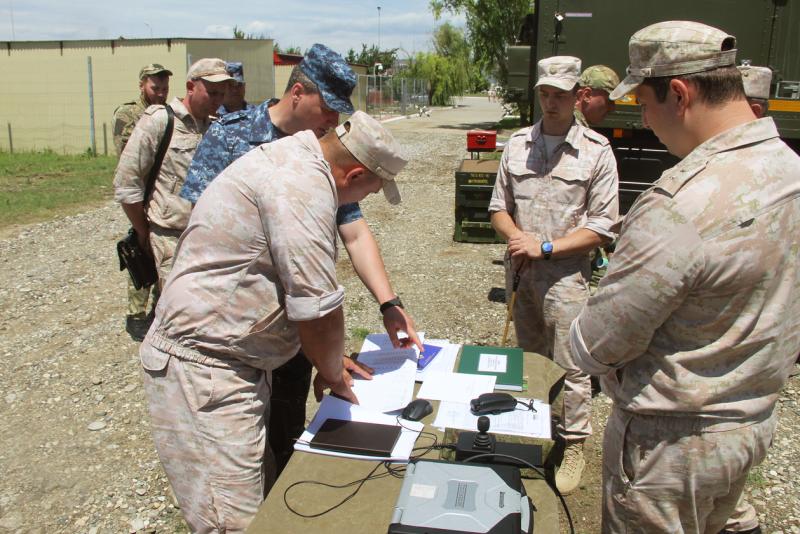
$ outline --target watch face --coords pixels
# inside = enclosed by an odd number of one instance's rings
[[[550,242],[546,242],[542,243],[541,248],[542,252],[547,253],[552,253],[553,249],[553,244]]]

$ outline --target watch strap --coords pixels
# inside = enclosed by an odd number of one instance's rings
[[[392,299],[386,301],[380,305],[380,311],[382,314],[388,309],[393,307],[397,307],[404,308],[401,300],[399,296]]]

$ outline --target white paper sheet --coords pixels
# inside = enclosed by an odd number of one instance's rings
[[[421,398],[462,403],[466,403],[484,393],[493,392],[497,376],[491,375],[480,375],[460,373],[450,373],[434,372],[426,375],[426,378],[418,392],[417,397]]]
[[[516,410],[496,415],[488,415],[490,422],[489,433],[551,439],[550,405],[535,399],[533,405],[537,412],[532,412],[522,405],[518,405]],[[477,423],[478,417],[472,414],[468,403],[441,402],[433,426],[440,428],[448,428],[477,431]],[[524,402],[530,402],[528,398],[519,398]]]
[[[394,348],[387,333],[376,333],[374,334],[369,334],[363,341],[360,353],[382,350],[393,350]],[[417,334],[421,342],[425,342],[425,332],[418,332]],[[416,356],[419,357],[419,349],[413,346],[413,350]],[[405,337],[401,335],[401,340]]]
[[[503,354],[489,354],[481,353],[479,356],[479,360],[477,370],[481,372],[486,372],[502,374],[507,373],[507,355]]]
[[[452,344],[445,340],[432,339],[425,342],[428,344],[442,347],[442,349],[425,368],[421,370],[417,369],[416,378],[416,382],[424,382],[428,374],[440,372],[450,373],[454,370],[455,364],[461,345],[459,344]]]
[[[353,391],[358,399],[361,406],[381,412],[389,412],[399,410],[405,407],[412,399],[417,366],[417,357],[414,351],[410,349],[388,349],[359,353],[358,361],[374,369],[372,380],[367,380],[354,375]]]
[[[337,398],[326,395],[320,404],[318,410],[313,419],[294,446],[295,450],[300,451],[347,458],[372,461],[382,461],[387,460],[399,463],[407,462],[410,456],[420,432],[424,427],[424,423],[402,420],[402,425],[398,424],[397,418],[359,406]],[[390,457],[381,457],[365,456],[311,448],[308,444],[325,420],[330,418],[402,426],[400,435]]]

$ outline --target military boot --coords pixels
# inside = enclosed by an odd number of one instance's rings
[[[138,314],[134,315],[126,315],[126,331],[134,341],[141,342],[144,338],[151,324],[152,320],[143,314]]]
[[[570,441],[566,443],[562,461],[555,478],[557,488],[562,495],[568,495],[578,488],[585,465],[584,452],[584,440]]]

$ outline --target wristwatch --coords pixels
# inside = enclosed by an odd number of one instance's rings
[[[394,298],[386,301],[380,305],[380,311],[382,314],[388,309],[393,307],[397,307],[404,308],[404,307],[398,295]]]
[[[548,241],[544,241],[541,245],[541,250],[544,260],[550,260],[553,250],[553,246],[552,242]]]

